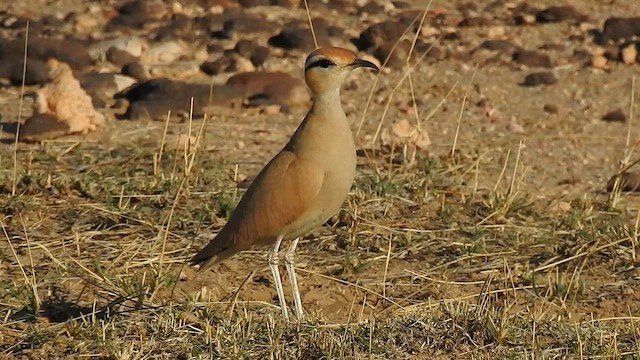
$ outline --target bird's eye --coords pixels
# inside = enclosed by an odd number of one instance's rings
[[[327,59],[321,59],[317,61],[312,63],[306,68],[309,69],[315,67],[328,68],[331,66],[335,65],[333,62]]]

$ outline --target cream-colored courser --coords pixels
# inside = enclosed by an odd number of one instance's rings
[[[305,64],[305,80],[312,93],[314,104],[285,147],[260,172],[242,198],[229,220],[213,240],[191,259],[192,264],[201,264],[199,271],[203,271],[237,253],[255,246],[275,244],[268,257],[283,316],[288,321],[288,313],[278,267],[278,253],[281,242],[293,240],[285,255],[285,264],[292,286],[296,315],[300,320],[304,316],[293,265],[295,250],[300,236],[321,225],[340,209],[353,183],[356,167],[356,150],[350,126],[341,104],[340,87],[353,68],[364,67],[379,69],[373,63],[357,58],[353,52],[341,48],[329,47],[315,50],[308,57]]]

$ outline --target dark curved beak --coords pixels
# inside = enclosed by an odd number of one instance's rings
[[[365,67],[374,69],[378,71],[380,70],[377,65],[369,61],[361,59],[357,58],[359,59],[355,59],[353,63],[351,65],[355,67]]]

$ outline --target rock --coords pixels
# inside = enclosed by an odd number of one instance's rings
[[[599,54],[599,55],[603,55],[607,60],[612,61],[618,61],[620,58],[620,47],[616,45],[612,44],[607,44],[602,48],[603,52],[603,54]]]
[[[191,39],[196,40],[196,36],[192,36],[194,32],[192,19],[183,14],[174,14],[166,25],[160,29],[157,30],[153,40],[162,42],[179,39]],[[176,2],[175,4],[180,4]]]
[[[521,15],[517,15],[514,20],[517,25],[527,25],[534,24],[536,21],[536,16],[531,14],[523,14]]]
[[[270,105],[264,106],[261,112],[262,114],[271,115],[279,114],[282,110],[282,106],[281,105],[273,104],[274,105]]]
[[[492,25],[492,21],[488,19],[483,17],[478,16],[476,17],[468,17],[459,22],[458,25],[460,27],[476,27],[487,26]]]
[[[284,7],[290,9],[295,9],[300,8],[301,2],[301,0],[271,0],[271,5]]]
[[[82,41],[71,38],[63,39],[54,39],[34,37],[30,37],[28,45],[28,55],[30,59],[45,62],[49,59],[53,58],[68,64],[74,69],[82,69],[91,65],[93,61],[88,53],[86,43]],[[0,59],[4,62],[11,62],[18,61],[22,63],[24,52],[24,38],[21,37],[15,40],[4,40],[0,39]]]
[[[229,8],[224,12],[220,14],[215,14],[211,13],[202,17],[198,17],[192,20],[194,30],[209,34],[213,39],[230,39],[236,34],[242,34],[271,33],[276,29],[280,28],[281,24],[277,24],[270,20],[264,13],[256,14],[251,14],[238,7],[234,8]],[[298,24],[303,24],[301,20]]]
[[[446,58],[447,54],[442,48],[432,43],[423,42],[421,41],[416,41],[415,48],[413,54],[412,53],[413,60],[417,60],[423,54],[425,54],[425,58],[435,60],[443,60]]]
[[[174,62],[187,54],[189,50],[187,44],[182,41],[176,40],[171,40],[169,41],[153,44],[146,53],[143,54],[141,58],[141,63],[146,64],[166,64]]]
[[[485,40],[480,46],[481,48],[486,49],[491,51],[508,52],[512,52],[518,47],[511,42],[507,40]]]
[[[619,189],[622,191],[627,191],[629,192],[634,191],[638,191],[640,188],[640,171],[628,171],[621,174],[619,180]],[[608,182],[606,187],[609,192],[613,191],[616,180],[618,176],[613,176]]]
[[[50,81],[48,65],[44,61],[28,58],[26,64],[25,85],[29,86],[32,85],[41,85]],[[0,78],[7,78],[12,86],[21,86],[23,78],[24,64],[22,60],[17,60],[13,59],[5,62],[0,62]]]
[[[106,60],[112,64],[118,66],[122,66],[129,63],[135,62],[139,59],[127,52],[119,49],[115,47],[111,47],[106,54]]]
[[[35,29],[37,29],[37,33],[44,33],[50,29],[58,29],[62,32],[71,32],[71,24],[73,23],[74,11],[65,16],[61,13],[46,15],[42,16],[39,21],[32,21],[32,26],[36,23]],[[29,30],[34,30],[33,27]]]
[[[33,26],[32,20],[21,16],[15,16],[10,14],[3,11],[4,12],[0,12],[0,27],[8,29],[23,29],[27,27],[27,22],[31,21]]]
[[[638,58],[638,49],[640,46],[640,42],[632,42],[621,45],[620,57],[623,63],[628,64],[633,64],[637,62]]]
[[[487,36],[491,39],[498,39],[503,38],[506,34],[506,30],[504,26],[498,25],[496,26],[492,26],[488,29]]]
[[[268,40],[268,44],[272,46],[289,50],[296,49],[307,51],[311,51],[315,49],[314,40],[307,23],[301,24],[294,22],[295,23],[286,24],[283,29],[279,33]],[[330,34],[326,22],[315,18],[314,23],[314,28],[317,41],[319,47],[331,46]]]
[[[204,62],[199,69],[208,75],[215,75],[226,72],[248,72],[256,70],[251,61],[235,53],[226,53],[221,57],[214,61],[208,62]]]
[[[405,9],[409,8],[413,6],[413,3],[408,2],[404,1],[392,1],[392,5],[397,9]]]
[[[393,123],[390,128],[384,129],[381,135],[381,140],[384,146],[390,146],[395,143],[399,147],[407,145],[412,152],[414,148],[420,150],[427,150],[431,143],[428,134],[422,130],[413,126],[407,119],[402,119]]]
[[[406,66],[410,48],[411,48],[411,43],[408,39],[403,40],[395,46],[395,42],[388,42],[384,43],[379,46],[374,50],[373,55],[381,64],[386,62],[386,66],[390,68],[395,68],[397,69]]]
[[[386,43],[391,42],[396,42],[404,32],[406,28],[400,22],[389,20],[369,26],[368,28],[362,31],[358,39],[354,41],[359,51],[366,51],[377,48]]]
[[[602,121],[611,122],[625,122],[627,119],[625,114],[621,109],[617,109],[615,110],[610,112],[606,114],[602,117]]]
[[[168,17],[169,13],[169,7],[160,0],[133,0],[120,5],[117,10],[119,14],[111,19],[106,26],[106,30],[110,32],[119,30],[130,31],[130,29],[141,29],[147,26],[152,25],[162,19]]]
[[[26,119],[24,124],[20,127],[20,131],[18,137],[18,141],[29,142],[39,142],[64,136],[70,133],[70,126],[66,123],[61,121],[53,115],[46,113],[42,114],[35,114]]]
[[[269,57],[270,56],[270,52],[269,48],[262,46],[258,47],[255,51],[249,58],[253,65],[257,67],[263,65]]]
[[[360,7],[357,11],[357,14],[361,16],[364,15],[370,15],[383,14],[384,12],[384,6],[374,1],[370,1],[365,4],[361,6]]]
[[[233,61],[232,66],[230,71],[235,72],[251,72],[255,70],[255,68],[253,64],[250,60],[245,58],[241,56],[236,56]]]
[[[555,51],[560,52],[565,51],[566,47],[563,44],[550,42],[547,42],[538,47],[542,50]]]
[[[163,19],[168,17],[169,13],[169,7],[161,0],[132,0],[122,5],[117,9],[120,14],[143,16],[147,21],[154,21]]]
[[[267,6],[271,5],[269,0],[238,0],[238,4],[243,7],[247,8],[259,6]]]
[[[146,119],[157,120],[165,120],[169,111],[174,115],[181,113],[188,113],[190,110],[191,98],[193,98],[194,116],[199,116],[203,114],[206,107],[212,105],[220,105],[231,106],[242,101],[243,90],[228,86],[213,86],[206,84],[191,83],[166,79],[152,79],[135,84],[114,96],[115,99],[124,99],[128,101],[129,105],[123,117],[135,120],[142,120]]]
[[[533,87],[543,85],[551,85],[557,82],[557,77],[551,72],[533,72],[535,73],[528,74],[523,81],[522,86],[529,87]]]
[[[623,39],[629,39],[635,36],[640,36],[640,17],[623,18],[619,17],[610,17],[605,21],[602,33],[605,39],[616,41]]]
[[[105,120],[103,115],[95,110],[90,97],[86,93],[75,78],[69,66],[54,59],[47,61],[50,71],[51,82],[40,89],[36,93],[36,99],[34,103],[34,115],[27,120],[29,130],[22,133],[21,138],[26,141],[38,141],[68,134],[85,134],[95,130],[104,125]],[[58,122],[65,124],[66,126],[58,124]]]
[[[96,14],[84,13],[80,14],[77,14],[74,19],[74,32],[81,34],[89,34],[94,31],[100,26],[100,22]]]
[[[423,26],[420,30],[420,37],[423,39],[432,38],[432,40],[435,40],[441,33],[441,29],[437,28],[433,26]]]
[[[210,76],[217,75],[226,71],[226,69],[230,67],[230,58],[223,57],[213,61],[208,61],[201,64],[199,68],[201,71]]]
[[[583,22],[588,20],[588,16],[585,15],[572,6],[568,5],[563,6],[552,6],[543,10],[539,11],[536,15],[536,21],[539,23],[551,23],[564,21],[569,20],[573,20],[578,23]]]
[[[232,38],[237,26],[237,22],[236,19],[228,19],[223,22],[223,24],[222,29],[215,31],[211,32],[211,36],[216,39],[225,40],[232,39]]]
[[[266,60],[270,54],[270,49],[264,46],[261,46],[250,40],[243,39],[238,42],[234,48],[235,52],[245,58],[250,59],[250,60],[254,66],[261,66]]]
[[[304,82],[285,73],[279,72],[270,72],[259,71],[255,72],[248,72],[236,74],[228,79],[226,85],[233,87],[241,91],[244,98],[248,100],[248,105],[253,106],[257,106],[277,104],[288,107],[303,106],[308,104],[310,100],[308,91]]]
[[[82,87],[91,97],[95,107],[104,107],[111,104],[115,94],[120,92],[136,83],[135,79],[131,77],[114,73],[89,73],[81,76],[79,80]]]
[[[147,42],[138,37],[132,36],[123,36],[112,39],[99,42],[91,45],[89,51],[91,58],[96,61],[100,61],[106,58],[108,52],[118,50],[127,54],[122,56],[127,56],[134,59],[139,59],[148,48]]]
[[[234,48],[234,51],[240,55],[244,57],[249,58],[256,50],[256,49],[260,47],[257,43],[251,40],[247,39],[242,39],[237,42]]]
[[[530,67],[539,67],[550,68],[552,67],[552,63],[548,55],[541,53],[533,51],[522,49],[517,49],[512,55],[512,60],[518,64]]]
[[[592,67],[596,69],[603,69],[606,67],[607,63],[607,58],[603,56],[599,55],[597,56],[592,57],[591,62],[590,62]]]
[[[557,114],[559,111],[559,109],[557,105],[553,104],[546,104],[543,106],[543,110],[548,113],[553,114]]]
[[[121,72],[124,75],[129,76],[135,79],[143,81],[149,79],[148,71],[144,66],[137,62],[133,62],[127,64],[122,67]]]

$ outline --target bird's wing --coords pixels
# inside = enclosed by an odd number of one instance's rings
[[[283,228],[299,219],[318,196],[324,179],[324,171],[310,162],[297,158],[293,152],[287,151],[282,151],[268,163],[251,185],[239,203],[226,225],[210,243],[190,260],[194,264],[203,263],[199,271],[205,270],[217,262],[221,261],[237,252],[248,249],[253,245],[271,239],[275,239]]]

